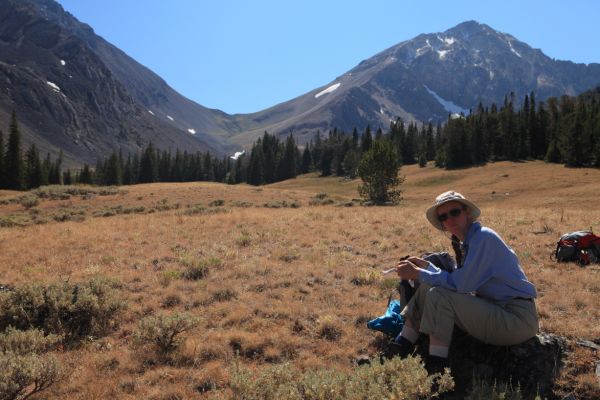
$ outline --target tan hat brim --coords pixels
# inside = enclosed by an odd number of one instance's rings
[[[441,223],[438,219],[437,212],[437,208],[443,204],[453,201],[458,202],[466,206],[470,210],[470,214],[473,219],[476,219],[481,213],[480,209],[474,204],[468,200],[464,199],[448,199],[448,200],[435,205],[430,207],[426,212],[426,216],[428,220],[433,226],[439,230],[444,231],[443,227]]]

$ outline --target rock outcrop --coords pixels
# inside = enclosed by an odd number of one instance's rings
[[[566,339],[557,335],[542,333],[521,344],[513,346],[495,346],[485,344],[459,330],[455,329],[449,355],[451,372],[456,384],[455,389],[455,395],[465,394],[476,380],[483,380],[487,382],[510,383],[514,389],[519,387],[524,398],[532,398],[539,394],[542,398],[551,398],[555,380],[558,376],[563,363],[563,358],[566,352]],[[427,338],[422,335],[416,347],[416,353],[424,358],[427,354],[428,344]],[[394,347],[386,346],[383,350],[383,356],[388,357],[394,357]]]

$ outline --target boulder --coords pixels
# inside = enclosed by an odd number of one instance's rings
[[[513,346],[497,346],[485,344],[461,331],[456,327],[449,353],[449,361],[452,375],[455,381],[455,395],[466,394],[474,381],[481,380],[491,383],[511,383],[513,388],[519,386],[524,398],[534,398],[537,394],[544,398],[552,398],[552,388],[562,366],[562,361],[567,349],[565,338],[553,334],[541,333],[523,343]],[[425,358],[428,350],[428,339],[422,334],[416,346],[416,353]],[[383,349],[384,356],[390,357],[394,355],[393,345]]]

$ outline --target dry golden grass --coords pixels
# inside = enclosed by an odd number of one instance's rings
[[[423,212],[437,194],[449,189],[461,191],[481,206],[483,223],[495,229],[515,249],[529,278],[536,284],[539,292],[538,306],[543,330],[575,339],[600,340],[600,267],[556,263],[550,259],[559,236],[564,232],[593,227],[600,232],[600,208],[595,206],[600,188],[600,171],[529,162],[525,163],[498,163],[479,168],[451,171],[411,166],[400,170],[406,177],[402,203],[395,207],[366,207],[308,206],[315,194],[325,192],[338,203],[355,198],[358,182],[308,175],[262,188],[203,183],[137,185],[121,188],[121,194],[40,202],[36,209],[49,215],[59,209],[84,208],[84,221],[57,222],[0,229],[0,284],[18,285],[30,281],[50,282],[65,279],[75,282],[98,276],[114,276],[124,284],[123,294],[129,305],[118,331],[65,354],[63,362],[71,372],[68,378],[47,392],[49,398],[99,399],[104,398],[189,398],[226,390],[229,367],[237,356],[245,365],[260,366],[287,361],[302,369],[325,367],[349,369],[355,355],[375,352],[377,334],[366,329],[365,321],[381,314],[395,283],[381,280],[377,271],[390,266],[403,255],[450,249],[448,239],[428,225]],[[132,342],[137,323],[145,315],[185,311],[202,318],[170,365],[147,365],[136,352]],[[599,361],[597,356],[581,350],[571,353],[562,385],[577,393],[600,393],[597,384],[594,388],[591,360]],[[99,211],[115,207],[143,207],[154,212],[97,217]],[[199,280],[184,279],[184,272],[191,265],[207,265],[208,273]],[[13,203],[0,205],[0,218],[24,211],[22,206]],[[278,205],[298,203],[300,208],[267,208],[264,204]],[[2,193],[2,200],[15,196],[15,192]],[[209,205],[216,200],[223,200],[223,206]]]

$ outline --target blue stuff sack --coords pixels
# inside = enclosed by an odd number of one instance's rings
[[[384,315],[367,322],[367,326],[369,329],[376,330],[395,337],[400,333],[404,325],[404,317],[400,313],[403,309],[399,300],[393,300],[389,302],[388,307]]]

